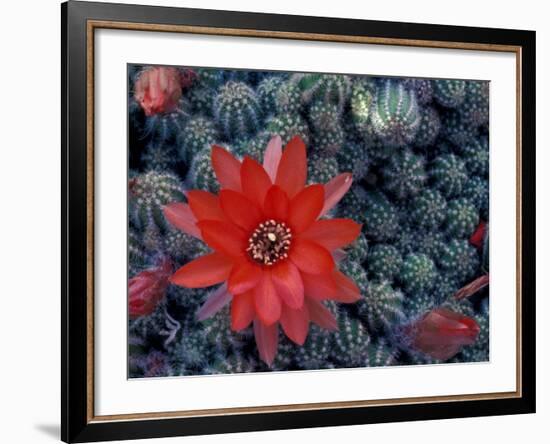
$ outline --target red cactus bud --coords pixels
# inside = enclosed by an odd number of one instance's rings
[[[474,246],[479,249],[483,247],[483,241],[485,233],[486,227],[486,222],[482,221],[480,221],[479,225],[471,236],[469,240],[470,244]]]
[[[170,67],[153,67],[145,70],[140,74],[135,84],[135,98],[142,108],[147,116],[174,111],[182,94],[182,89],[180,73],[176,68]]]
[[[164,259],[159,266],[145,270],[130,279],[128,283],[129,295],[129,314],[131,319],[150,314],[153,312],[157,305],[164,296],[169,283],[169,278],[172,273],[172,265],[169,260]]]
[[[445,308],[440,307],[432,310],[406,329],[406,333],[409,337],[413,348],[435,359],[446,360],[457,354],[463,346],[470,345],[475,342],[479,333],[480,329],[475,320]]]

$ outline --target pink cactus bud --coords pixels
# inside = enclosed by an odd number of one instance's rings
[[[169,283],[169,278],[172,273],[172,265],[169,260],[165,259],[158,266],[145,270],[130,279],[128,283],[129,295],[129,314],[131,319],[150,314],[153,312],[157,305],[164,296]]]
[[[168,113],[174,111],[182,94],[181,76],[178,70],[172,67],[154,67],[143,70],[135,83],[135,98],[142,108],[147,116],[152,116],[161,113]]]

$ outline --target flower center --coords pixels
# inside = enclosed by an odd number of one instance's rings
[[[291,231],[284,222],[277,222],[274,220],[267,220],[259,225],[253,232],[249,240],[247,251],[250,257],[255,261],[264,265],[271,266],[280,260],[288,257],[288,252],[291,242],[292,235]]]

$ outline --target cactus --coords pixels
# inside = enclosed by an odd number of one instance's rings
[[[487,221],[489,217],[489,185],[488,181],[477,176],[471,176],[463,188],[462,196],[470,200],[470,201],[479,212],[480,215],[483,220]]]
[[[335,157],[329,157],[318,154],[311,154],[308,159],[307,173],[308,183],[314,183],[323,184],[328,182],[339,173],[338,163]]]
[[[478,254],[475,248],[469,244],[467,240],[454,239],[444,246],[441,256],[438,259],[438,264],[445,273],[461,282],[463,282],[474,276],[475,273],[479,266],[479,259]]]
[[[388,165],[383,169],[384,183],[386,189],[396,197],[402,200],[418,194],[424,185],[427,179],[425,168],[425,159],[420,155],[415,155],[410,149],[404,149],[392,157]]]
[[[445,225],[446,231],[449,236],[459,238],[468,237],[473,233],[479,222],[479,215],[474,205],[467,198],[457,198],[448,203]]]
[[[445,242],[445,237],[441,231],[427,231],[423,232],[416,232],[413,241],[412,251],[425,254],[433,259],[437,257],[441,252]]]
[[[484,178],[487,178],[489,174],[489,145],[487,137],[482,137],[480,138],[472,139],[468,144],[464,145],[461,151],[467,168],[471,175],[478,175]]]
[[[259,101],[253,89],[243,82],[229,81],[221,87],[215,99],[214,108],[214,115],[220,127],[227,138],[237,137],[243,137],[253,135],[258,129],[262,119]]]
[[[390,240],[396,236],[399,228],[399,219],[396,207],[390,202],[386,196],[381,193],[371,193],[366,196],[364,220],[365,220],[365,233],[367,237],[379,241],[386,241]]]
[[[298,87],[302,95],[302,101],[307,104],[320,101],[326,104],[332,104],[337,106],[339,110],[343,110],[348,102],[351,91],[351,77],[344,75],[321,74],[315,73],[302,73],[292,75],[290,80]]]
[[[482,269],[485,273],[489,273],[489,261],[490,253],[489,232],[489,225],[487,225],[485,230],[485,234],[483,239],[482,256]]]
[[[401,254],[396,247],[392,245],[382,244],[376,244],[371,250],[368,257],[367,270],[372,277],[379,279],[385,279],[389,281],[393,281],[393,278],[400,272],[403,261]]]
[[[414,139],[420,125],[421,118],[414,93],[404,87],[402,82],[387,80],[384,84],[378,88],[376,99],[373,106],[371,119],[375,133],[388,145],[400,147],[411,143]]]
[[[183,130],[180,137],[180,143],[179,150],[181,158],[188,163],[195,157],[198,152],[205,148],[210,148],[215,141],[219,139],[219,134],[214,123],[211,119],[201,116],[192,118],[188,121]]]
[[[384,340],[380,340],[375,343],[370,343],[367,347],[366,353],[367,357],[365,361],[363,361],[363,366],[368,367],[385,367],[390,366],[395,364],[396,362],[397,351]]]
[[[425,147],[434,144],[440,132],[441,126],[441,120],[437,111],[434,107],[429,106],[420,108],[420,124],[414,141],[414,145],[420,147]]]
[[[316,152],[323,153],[327,155],[333,155],[339,151],[343,144],[345,135],[340,120],[339,112],[335,105],[328,104],[328,106],[320,102],[311,106],[310,111],[310,126],[314,129],[313,146]]]
[[[299,112],[301,105],[301,93],[298,87],[293,83],[288,81],[282,83],[279,87],[275,95],[275,108],[279,114],[287,113],[295,113]]]
[[[183,200],[183,188],[178,177],[170,173],[164,173],[156,171],[151,171],[134,177],[129,182],[129,212],[132,219],[138,228],[144,229],[152,224],[160,228],[166,228],[166,222],[162,210],[164,205]]]
[[[282,86],[285,82],[283,77],[276,75],[265,77],[258,85],[256,91],[263,113],[266,115],[272,114],[278,111],[277,104],[277,95]]]
[[[199,241],[193,237],[179,230],[171,228],[166,233],[163,238],[163,250],[176,262],[181,262],[196,250]]]
[[[187,181],[189,182],[190,188],[203,190],[215,193],[219,192],[219,184],[212,166],[211,159],[211,146],[206,146],[196,154],[193,159],[188,174]],[[225,144],[223,146],[228,152],[233,152],[233,150]]]
[[[295,354],[295,358],[298,368],[308,370],[320,369],[326,367],[326,362],[332,350],[331,345],[332,347],[333,334],[328,331],[317,326],[313,325],[310,330],[306,341],[302,347],[298,347]]]
[[[411,253],[405,257],[399,274],[399,279],[402,283],[405,290],[409,293],[419,293],[429,291],[433,288],[437,272],[434,262],[426,254],[413,254]]]
[[[365,178],[369,170],[369,160],[368,149],[364,143],[351,141],[345,141],[336,156],[338,163],[340,172],[351,172],[354,180],[357,182]]]
[[[278,115],[269,119],[265,126],[268,133],[273,136],[278,135],[281,137],[283,144],[289,143],[290,139],[297,135],[301,137],[305,144],[309,146],[310,134],[308,126],[304,119],[298,114],[287,114]]]
[[[480,126],[488,123],[489,119],[489,82],[485,81],[470,81],[466,83],[466,93],[464,102],[460,105],[458,109],[466,123],[475,126]]]
[[[404,82],[405,87],[409,89],[415,93],[417,100],[420,105],[424,105],[428,104],[432,101],[433,97],[433,88],[432,81],[427,79],[405,79]]]
[[[350,103],[350,112],[352,120],[359,132],[362,133],[366,131],[367,127],[370,123],[370,118],[372,106],[375,96],[376,88],[373,82],[366,81],[363,79],[354,83],[352,89]]]
[[[368,241],[366,236],[361,232],[357,239],[351,244],[345,248],[346,256],[349,260],[359,263],[363,263],[367,259],[368,251]]]
[[[151,170],[155,170],[160,172],[174,169],[177,159],[174,148],[171,144],[150,142],[147,146],[141,157],[142,163],[147,171]]]
[[[483,310],[478,314],[476,314],[474,318],[480,328],[477,340],[474,344],[465,347],[461,350],[460,357],[457,361],[460,362],[484,362],[489,361],[489,340],[490,332],[489,315],[487,310]]]
[[[360,291],[361,295],[365,295],[368,285],[368,281],[367,274],[365,270],[360,263],[354,261],[347,258],[339,264],[339,268],[344,274],[352,279],[358,287]]]
[[[407,317],[407,322],[414,322],[423,316],[437,306],[438,306],[437,300],[430,294],[425,292],[420,293],[411,295],[405,298],[404,307]]]
[[[403,304],[404,297],[400,290],[396,290],[386,281],[371,281],[369,283],[365,297],[359,304],[359,313],[367,323],[370,332],[375,332],[384,329],[389,330],[395,324],[400,322],[404,319]]]
[[[447,203],[439,191],[432,189],[425,189],[410,202],[408,214],[411,220],[421,228],[432,229],[438,228],[442,223],[446,216],[446,209]]]
[[[235,155],[242,159],[244,156],[248,156],[261,163],[263,162],[264,153],[267,146],[271,137],[270,133],[264,132],[260,132],[250,139],[243,139],[235,148]]]
[[[415,251],[414,248],[415,248],[416,228],[409,222],[408,214],[400,208],[399,219],[399,229],[394,240],[393,239],[393,244],[403,256]]]
[[[452,271],[449,273],[447,270],[446,272],[440,273],[436,276],[435,283],[431,295],[436,303],[438,305],[442,303],[452,297],[461,287],[459,281]],[[440,257],[435,255],[436,260]]]
[[[351,219],[358,223],[365,224],[366,209],[365,198],[366,192],[360,185],[352,185],[349,191],[339,203],[336,208],[335,212],[338,217]]]
[[[460,194],[464,185],[468,179],[468,175],[463,161],[458,156],[451,154],[445,154],[436,158],[433,162],[430,170],[430,174],[435,188],[442,192],[445,197],[449,198]]]
[[[339,330],[333,334],[332,357],[340,366],[349,367],[354,367],[359,366],[364,362],[367,357],[367,352],[370,341],[370,337],[363,325],[358,319],[351,317],[347,311],[342,310],[337,313],[337,318]]]
[[[138,230],[133,227],[129,227],[128,232],[128,267],[129,265],[128,273],[129,277],[131,277],[143,270],[147,264],[147,253],[145,247],[144,247]]]
[[[172,365],[178,375],[194,374],[197,370],[201,370],[208,362],[214,358],[214,354],[212,349],[209,344],[204,330],[199,328],[182,330],[180,337],[168,346],[168,351]]]
[[[474,126],[464,120],[461,114],[455,110],[445,113],[442,118],[442,126],[443,130],[441,132],[442,136],[444,137],[453,144],[460,148],[469,143],[478,135],[478,129]]]
[[[441,105],[448,108],[455,108],[460,105],[461,105],[465,98],[466,94],[466,82],[462,80],[435,80],[432,82],[435,100]]]

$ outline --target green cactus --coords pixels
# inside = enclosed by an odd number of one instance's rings
[[[469,143],[463,146],[461,152],[467,168],[471,175],[478,175],[484,178],[487,178],[489,174],[489,143],[487,137],[482,137],[480,138],[472,139]]]
[[[302,101],[307,104],[320,101],[326,104],[332,104],[337,106],[341,111],[347,105],[351,91],[351,77],[344,75],[323,74],[313,73],[300,73],[292,75],[290,80],[298,87],[302,95]]]
[[[434,107],[429,106],[420,108],[420,124],[414,140],[414,146],[423,147],[431,146],[436,140],[440,132],[441,126],[441,120],[437,111]]]
[[[187,122],[180,136],[180,143],[179,150],[181,158],[188,163],[193,159],[198,152],[205,148],[210,148],[215,141],[219,139],[219,134],[215,124],[210,118],[199,116],[191,119]]]
[[[489,120],[489,81],[468,81],[466,84],[466,93],[464,102],[460,105],[459,110],[465,122],[474,126],[479,126],[487,124]]]
[[[363,362],[363,366],[368,367],[385,367],[393,365],[396,363],[397,351],[396,349],[383,340],[380,340],[375,343],[370,343],[367,347],[366,356],[367,354],[367,359]]]
[[[438,259],[438,264],[445,273],[461,282],[463,282],[473,277],[479,266],[479,258],[475,247],[469,244],[468,240],[454,239],[444,246],[441,256]]]
[[[368,285],[368,281],[367,274],[365,270],[360,263],[354,261],[348,258],[347,258],[339,264],[339,270],[352,279],[358,287],[360,291],[361,295],[365,295]]]
[[[365,297],[359,304],[359,313],[367,323],[370,331],[375,332],[382,329],[391,329],[392,326],[400,322],[404,319],[403,304],[404,297],[401,291],[393,289],[388,281],[370,281],[368,287]]]
[[[348,172],[352,173],[354,181],[359,181],[365,178],[369,170],[369,160],[368,149],[364,143],[351,141],[345,141],[336,156],[339,166],[339,170],[342,172]]]
[[[415,93],[417,100],[420,105],[424,105],[428,104],[432,102],[433,96],[433,88],[432,81],[427,79],[414,79],[410,78],[404,80],[405,87],[411,90]]]
[[[442,136],[460,149],[462,147],[470,143],[478,134],[478,129],[474,126],[464,120],[461,113],[455,110],[452,110],[444,114],[442,118],[442,126],[443,130],[441,132]]]
[[[166,226],[166,221],[163,214],[163,206],[167,204],[184,200],[182,184],[176,175],[166,172],[151,171],[133,177],[129,182],[129,213],[136,226],[142,229],[144,229],[152,224],[163,230]]]
[[[439,191],[429,188],[424,190],[413,199],[410,204],[408,214],[411,220],[421,228],[430,229],[437,229],[442,223],[446,216],[446,209],[447,203]]]
[[[412,251],[425,254],[434,259],[440,254],[445,243],[445,237],[442,232],[438,231],[423,231],[415,233],[413,241]]]
[[[411,253],[405,257],[399,274],[399,279],[402,283],[405,290],[409,293],[417,293],[428,292],[433,288],[437,272],[434,262],[426,254],[415,254]]]
[[[414,154],[410,149],[404,149],[391,158],[388,165],[382,169],[385,188],[396,197],[402,200],[418,194],[423,187],[427,179],[425,168],[425,160],[423,156]]]
[[[489,217],[489,185],[488,180],[476,176],[472,176],[467,181],[463,189],[462,196],[470,200],[470,201],[479,212],[480,215],[483,220],[487,221]]]
[[[349,260],[359,263],[363,263],[367,258],[369,249],[368,245],[368,241],[366,236],[361,232],[357,239],[351,244],[345,248],[346,256]]]
[[[365,222],[365,233],[368,237],[381,242],[391,240],[397,235],[399,228],[399,219],[397,209],[388,199],[386,196],[381,193],[372,192],[367,194],[366,198],[364,202],[365,208],[364,218]]]
[[[279,114],[288,113],[295,113],[299,112],[301,105],[301,93],[299,89],[293,82],[288,81],[282,83],[279,87],[275,95],[275,108]]]
[[[366,208],[365,199],[366,191],[359,185],[353,185],[336,207],[336,215],[340,218],[348,218],[358,223],[363,224],[366,222]]]
[[[266,132],[260,132],[250,139],[243,139],[235,148],[235,155],[242,159],[245,155],[252,158],[261,164],[263,161],[264,154],[268,144],[271,138],[270,134]]]
[[[359,320],[350,316],[346,310],[340,310],[336,315],[338,323],[338,331],[333,333],[333,344],[331,348],[332,358],[342,366],[349,367],[353,367],[360,366],[367,357],[367,348],[370,342],[370,337],[367,331]]]
[[[256,91],[260,105],[264,114],[267,115],[275,113],[278,111],[277,106],[277,95],[285,81],[283,77],[277,75],[273,75],[264,78],[258,85]]]
[[[308,183],[324,184],[328,182],[339,173],[337,160],[333,157],[329,157],[315,153],[308,157],[307,175],[308,179]]]
[[[370,275],[377,279],[385,279],[389,281],[393,281],[394,277],[400,272],[403,261],[401,254],[395,246],[386,244],[376,244],[371,250],[368,257],[367,270]]]
[[[266,124],[266,131],[272,136],[278,135],[281,137],[283,144],[287,143],[296,135],[300,136],[306,145],[309,145],[310,137],[309,127],[303,118],[298,114],[291,114],[287,113],[278,115],[269,119]]]
[[[177,159],[174,148],[171,144],[161,143],[155,143],[151,142],[147,146],[141,157],[142,163],[144,164],[147,171],[151,170],[155,170],[160,172],[173,169],[176,165]]]
[[[467,171],[463,161],[457,156],[453,154],[444,154],[437,157],[433,162],[430,173],[435,188],[442,192],[445,197],[449,198],[460,194],[464,185],[468,178]]]
[[[143,245],[139,231],[133,227],[129,227],[128,232],[128,273],[130,278],[142,271],[147,266],[147,255],[145,247]]]
[[[262,119],[261,108],[257,97],[253,89],[244,82],[230,81],[221,86],[214,103],[214,114],[218,124],[227,138],[238,137],[243,137],[252,135],[257,131]]]
[[[297,348],[295,355],[296,364],[300,369],[311,370],[325,368],[329,356],[332,350],[333,334],[330,332],[315,325],[312,325],[309,330],[307,338],[303,346]]]
[[[479,215],[474,205],[467,198],[457,198],[448,203],[445,225],[446,231],[449,236],[460,238],[468,237],[473,233],[479,222]]]
[[[455,108],[460,105],[464,101],[466,94],[466,82],[462,80],[434,80],[432,82],[435,100],[441,105],[448,108]]]
[[[189,170],[187,180],[190,184],[190,188],[208,191],[214,193],[218,193],[220,189],[218,181],[212,166],[211,157],[212,150],[210,146],[206,146],[196,154],[193,159]],[[235,151],[226,144],[220,144],[223,148],[229,152],[233,153]]]
[[[362,79],[359,81],[354,82],[352,89],[350,103],[350,111],[351,117],[357,129],[360,133],[364,133],[370,123],[370,119],[372,106],[375,97],[376,87],[372,81]]]
[[[402,82],[391,80],[387,80],[383,85],[378,88],[376,99],[373,106],[371,119],[375,133],[388,145],[401,147],[411,143],[414,139],[420,125],[421,118],[414,93],[406,89]]]

